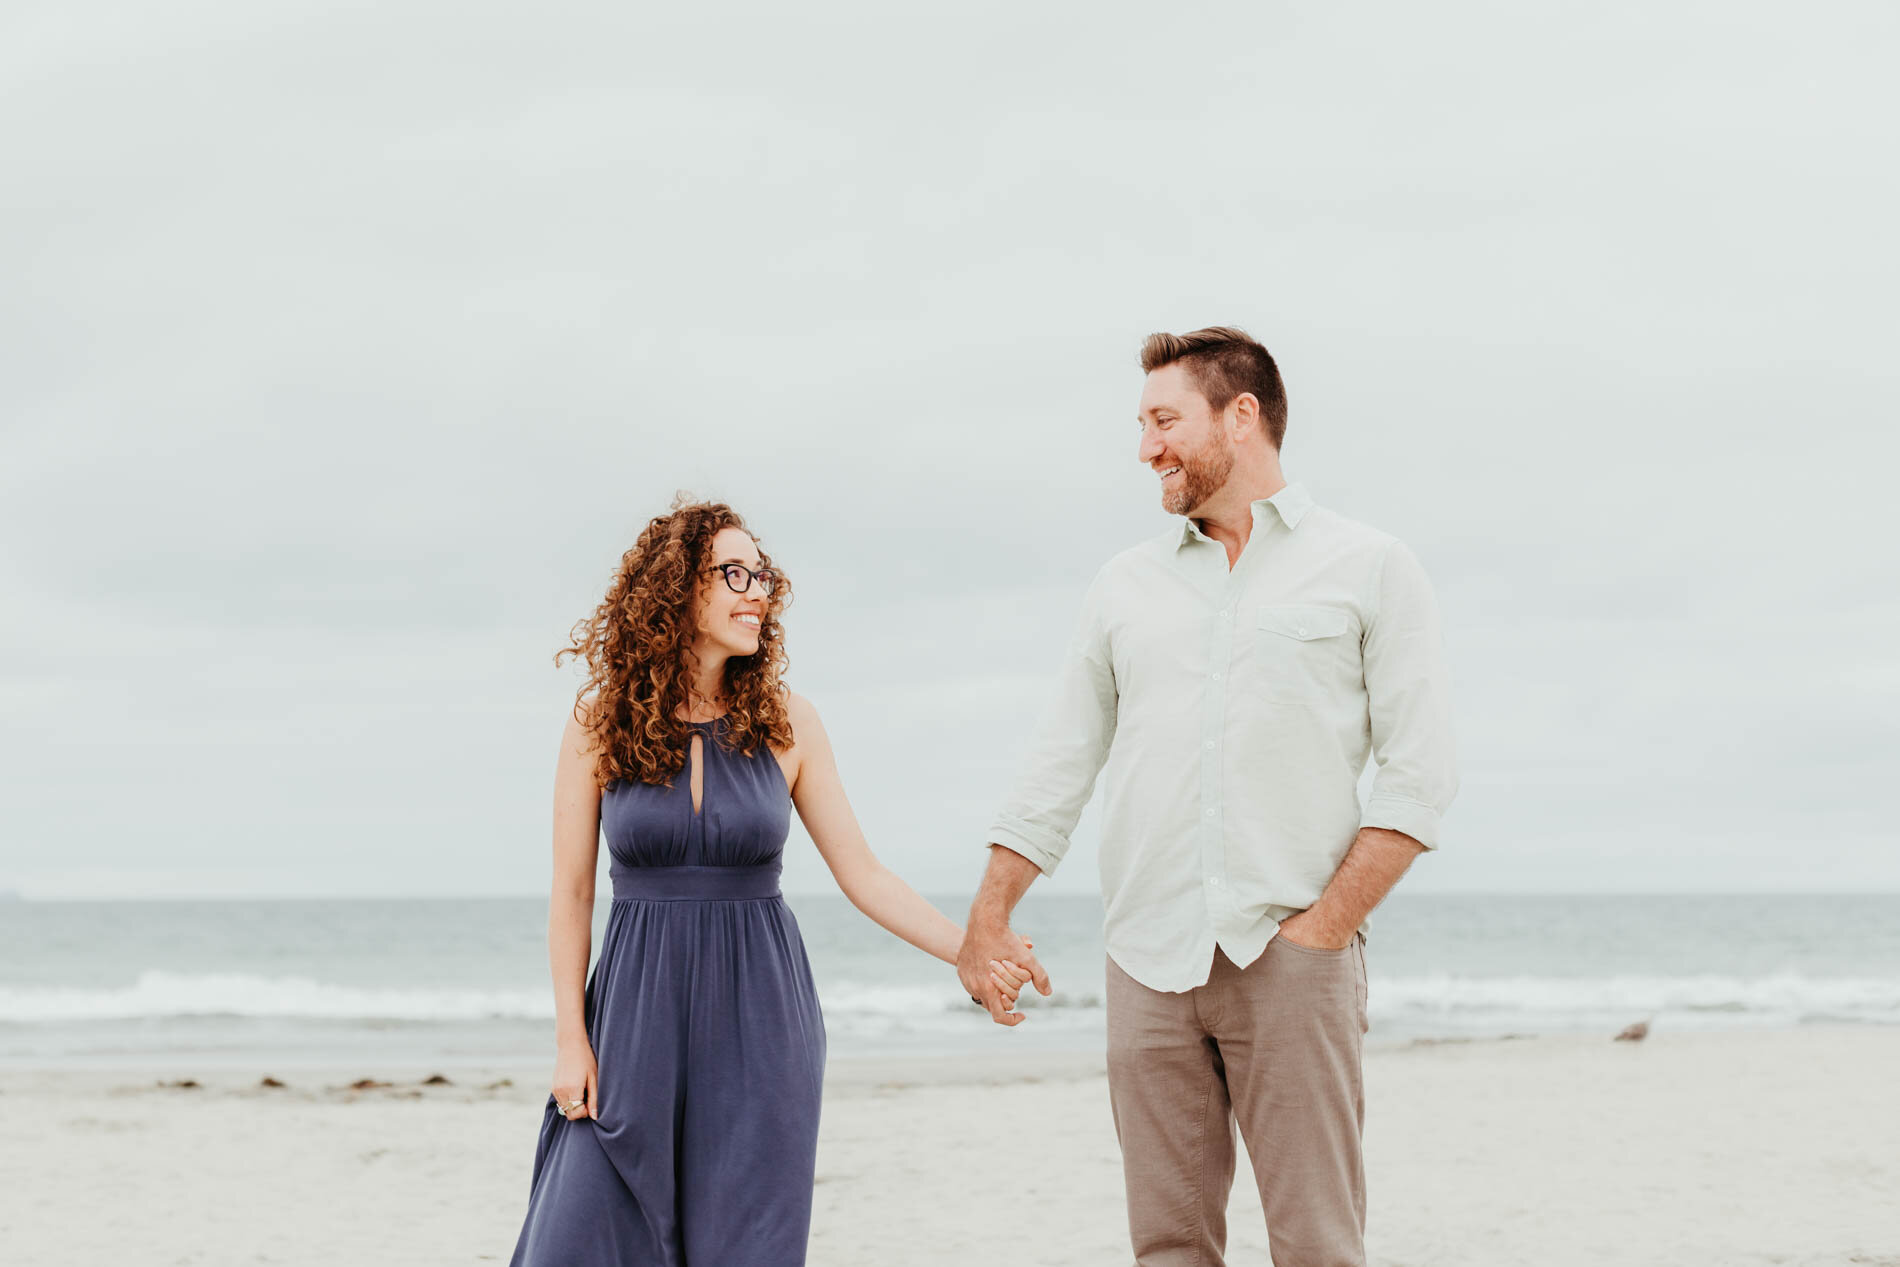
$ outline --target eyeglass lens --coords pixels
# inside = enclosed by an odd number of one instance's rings
[[[728,564],[723,569],[726,582],[732,591],[743,594],[749,587],[752,579],[756,578],[764,594],[769,597],[773,590],[776,578],[770,570],[764,570],[754,573],[743,565],[735,564]]]

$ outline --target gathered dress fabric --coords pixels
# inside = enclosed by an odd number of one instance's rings
[[[696,723],[702,787],[699,810],[691,797],[692,756],[668,786],[616,781],[602,791],[601,823],[610,852],[614,898],[598,958],[585,990],[584,1018],[598,1069],[598,1119],[567,1120],[550,1093],[534,1154],[529,1204],[510,1267],[798,1267],[806,1262],[826,1043],[823,1020],[804,944],[778,884],[792,807],[783,773],[769,748],[749,755],[724,747],[725,722]]]

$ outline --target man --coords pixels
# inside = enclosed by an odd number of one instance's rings
[[[1441,630],[1431,587],[1415,556],[1395,539],[1319,506],[1281,474],[1286,399],[1274,358],[1241,330],[1219,327],[1145,341],[1138,458],[1159,476],[1163,508],[1185,520],[1104,564],[1089,587],[1049,721],[988,837],[990,861],[969,918],[958,969],[967,991],[1007,1025],[1018,977],[991,978],[993,960],[1018,962],[1046,995],[1048,975],[1008,924],[1010,911],[1038,874],[1054,872],[1102,765],[1108,764],[1100,866],[1106,908],[1108,1072],[1138,1267],[1218,1267],[1223,1261],[1236,1119],[1255,1166],[1275,1267],[1364,1267],[1361,1044],[1366,1027],[1366,919],[1420,851],[1436,847],[1439,823],[1457,788]],[[1363,812],[1356,785],[1370,753],[1379,766]]]

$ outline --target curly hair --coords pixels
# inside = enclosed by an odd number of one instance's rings
[[[724,503],[697,502],[681,492],[667,514],[653,518],[622,557],[602,603],[570,631],[570,645],[554,655],[557,667],[572,655],[585,658],[589,678],[577,693],[577,707],[599,751],[594,778],[601,789],[617,780],[665,785],[686,767],[692,727],[678,718],[689,702],[691,645],[694,639],[696,605],[702,586],[720,583],[711,574],[711,542],[719,532],[732,526],[749,532],[742,518]],[[722,687],[726,705],[724,743],[749,755],[765,745],[788,748],[793,740],[782,676],[787,662],[779,616],[792,597],[789,584],[780,573],[761,620],[759,651],[727,660]],[[771,568],[771,559],[761,551],[761,567]]]

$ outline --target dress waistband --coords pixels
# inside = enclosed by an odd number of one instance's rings
[[[666,901],[728,901],[779,898],[782,862],[774,862],[750,866],[659,866],[611,867],[614,900],[632,899]]]

